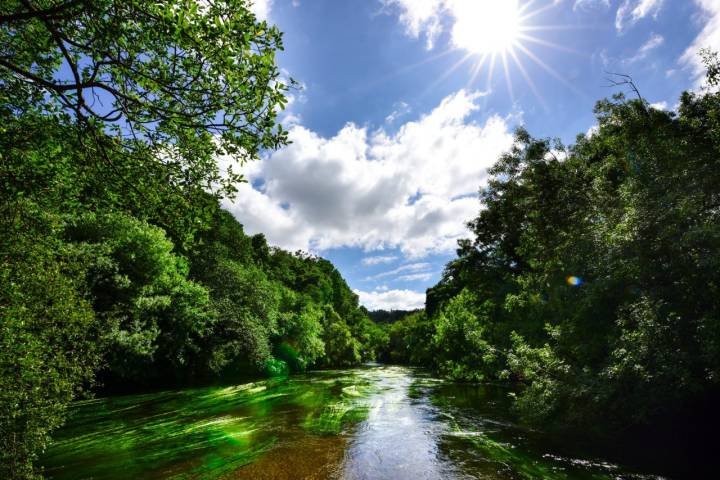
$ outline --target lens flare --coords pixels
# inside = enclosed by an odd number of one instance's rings
[[[581,278],[577,276],[568,276],[566,280],[567,284],[571,286],[580,286],[584,283],[582,279],[583,278]]]

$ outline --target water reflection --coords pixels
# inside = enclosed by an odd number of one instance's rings
[[[428,413],[429,405],[410,398],[408,394],[413,380],[406,369],[395,367],[383,368],[383,375],[377,381],[379,392],[371,397],[368,419],[361,424],[353,438],[347,454],[343,477],[350,480],[371,479],[433,479],[452,478],[453,468],[441,459],[436,440],[446,427],[440,422],[432,421],[432,414]]]
[[[70,421],[44,459],[48,475],[58,479],[118,479],[133,478],[216,479],[394,479],[555,479],[652,478],[588,454],[576,445],[516,426],[508,414],[507,393],[489,387],[453,385],[430,377],[418,371],[402,367],[378,366],[347,370],[316,372],[281,381],[260,382],[232,387],[198,389],[77,402]]]

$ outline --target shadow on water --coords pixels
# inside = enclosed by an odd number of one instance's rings
[[[283,380],[270,380],[223,388],[206,388],[90,400],[74,404],[70,420],[44,458],[47,475],[57,479],[256,479],[446,479],[450,478],[523,479],[543,478],[552,479],[659,478],[607,462],[575,445],[564,445],[562,440],[516,426],[508,415],[507,393],[493,387],[458,385],[437,380],[412,369],[387,365],[345,370],[313,372]]]

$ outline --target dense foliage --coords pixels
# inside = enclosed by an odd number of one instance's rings
[[[0,290],[0,416],[0,475],[4,478],[24,478],[34,476],[32,461],[38,448],[47,444],[49,432],[61,424],[66,406],[91,381],[93,372],[100,360],[100,345],[95,341],[98,331],[91,306],[81,293],[81,282],[77,275],[83,270],[67,247],[58,237],[63,224],[57,216],[46,213],[30,202],[20,201],[13,205],[3,203],[0,213]]]
[[[469,224],[475,238],[460,241],[457,258],[447,265],[441,281],[428,291],[426,313],[409,316],[390,327],[390,358],[429,366],[451,378],[468,381],[513,381],[518,387],[514,405],[527,420],[589,426],[638,424],[689,411],[720,397],[720,173],[720,94],[709,91],[683,94],[677,113],[658,110],[639,100],[628,100],[621,95],[597,103],[598,131],[577,137],[577,144],[567,148],[556,141],[532,138],[524,129],[517,132],[514,146],[493,166],[488,186],[481,191],[482,210]],[[705,52],[711,86],[719,83],[717,55]]]
[[[0,6],[0,353],[0,478],[37,478],[36,460],[63,419],[69,401],[99,389],[117,391],[229,380],[266,374],[281,375],[315,366],[346,366],[373,358],[384,338],[332,263],[303,253],[291,253],[269,246],[262,235],[247,236],[238,222],[219,206],[219,198],[231,194],[240,177],[231,167],[256,157],[260,148],[274,148],[286,142],[286,134],[275,121],[277,111],[284,106],[287,87],[280,79],[274,56],[282,46],[280,32],[253,16],[245,0],[187,2],[18,0]]]
[[[379,310],[369,311],[368,314],[371,320],[379,324],[392,323],[396,322],[402,319],[408,315],[417,312],[417,310],[407,311],[409,310],[385,310],[381,309]]]

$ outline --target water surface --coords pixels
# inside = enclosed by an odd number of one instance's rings
[[[508,413],[507,392],[486,386],[459,385],[439,380],[413,369],[391,366],[371,366],[355,369],[314,372],[281,380],[271,380],[230,387],[196,389],[89,400],[74,404],[68,425],[56,435],[56,440],[44,459],[47,476],[58,479],[321,479],[376,480],[429,479],[640,479],[663,478],[651,467],[615,463],[602,457],[602,449],[588,448],[566,438],[558,438],[516,425]]]

